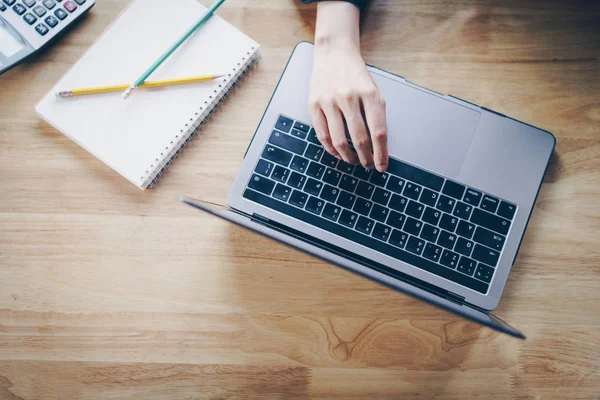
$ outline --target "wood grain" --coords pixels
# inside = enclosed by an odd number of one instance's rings
[[[352,274],[182,206],[174,200],[182,193],[222,203],[241,163],[242,156],[296,41],[313,39],[315,8],[292,1],[230,0],[218,13],[262,44],[263,60],[175,163],[155,189],[143,193],[38,118],[32,107],[125,8],[124,1],[102,0],[84,21],[49,49],[0,77],[0,400],[9,399],[305,399],[422,398],[457,399],[599,399],[600,393],[600,9],[596,1],[373,1],[363,23],[363,49],[365,60],[439,92],[453,94],[553,132],[559,143],[497,313],[528,334],[523,343],[465,321]]]

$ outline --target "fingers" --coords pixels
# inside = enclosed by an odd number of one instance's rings
[[[353,164],[358,163],[358,157],[350,147],[346,137],[345,128],[340,109],[333,104],[329,104],[323,108],[323,109],[328,125],[332,143],[335,149],[345,162]]]
[[[341,104],[341,108],[355,149],[361,164],[368,169],[374,168],[374,162],[371,143],[360,107],[360,101],[358,96],[348,96]]]
[[[327,152],[328,152],[336,157],[341,158],[339,154],[332,144],[328,127],[327,121],[323,112],[320,106],[314,102],[309,105],[309,109],[311,116],[312,122],[313,122],[317,137]]]
[[[387,169],[388,163],[387,133],[386,118],[385,101],[378,91],[374,90],[373,92],[368,94],[362,98],[363,106],[368,127],[370,134],[373,147],[373,154],[375,166],[379,172],[383,172]]]

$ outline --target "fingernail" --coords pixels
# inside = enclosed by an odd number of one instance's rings
[[[379,172],[385,172],[385,171],[387,167],[387,165],[383,164],[377,164],[377,166],[376,167]]]

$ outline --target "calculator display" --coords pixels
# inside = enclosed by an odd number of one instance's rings
[[[10,57],[20,51],[24,48],[23,44],[17,39],[4,27],[0,25],[0,53],[7,57]]]

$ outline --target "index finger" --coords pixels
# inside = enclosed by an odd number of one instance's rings
[[[386,119],[385,101],[379,94],[376,96],[372,96],[363,99],[363,107],[368,128],[370,133],[373,146],[374,159],[376,168],[379,172],[383,172],[387,169],[388,163],[387,130]]]

